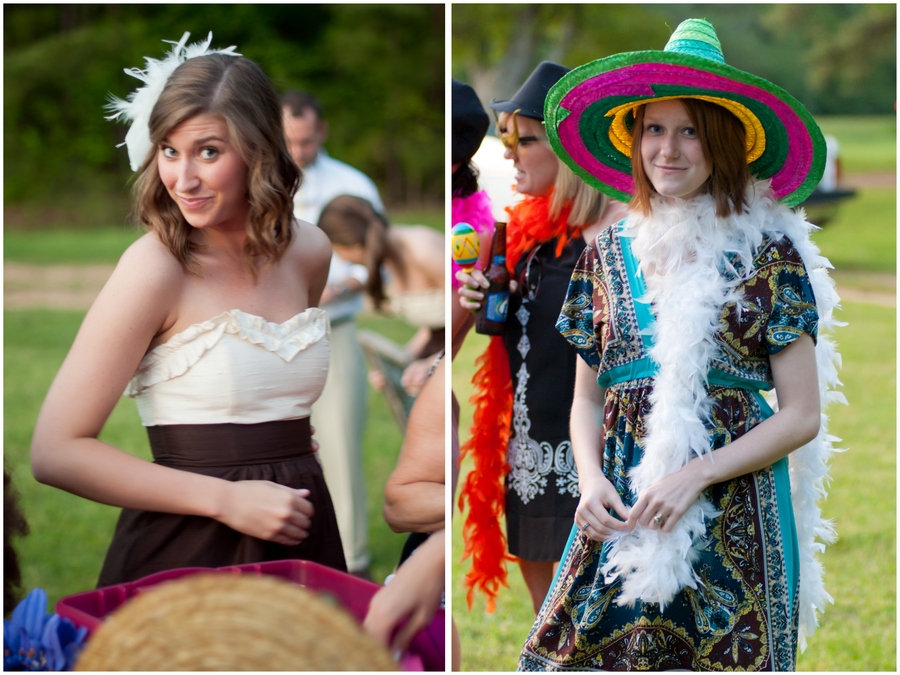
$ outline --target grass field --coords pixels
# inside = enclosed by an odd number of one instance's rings
[[[840,144],[842,165],[845,173],[861,173],[894,171],[896,167],[896,118],[892,116],[822,116],[816,118],[824,134],[834,136]]]
[[[896,274],[896,190],[888,188],[871,188],[858,191],[858,195],[842,204],[836,218],[813,236],[822,252],[834,266],[836,278],[842,283],[863,283],[865,273]]]

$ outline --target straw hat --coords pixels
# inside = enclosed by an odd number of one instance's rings
[[[760,179],[770,179],[776,198],[791,207],[804,201],[813,191],[823,175],[826,153],[823,135],[811,115],[800,102],[775,84],[726,64],[714,27],[706,20],[688,19],[676,28],[664,50],[639,51],[617,54],[573,69],[554,86],[547,97],[545,112],[547,135],[556,153],[585,181],[615,199],[628,202],[634,190],[631,174],[631,132],[636,106],[654,101],[688,97],[703,99],[725,107],[742,121],[747,132],[747,160],[751,174]]]
[[[382,644],[363,632],[358,623],[335,602],[331,603],[319,594],[273,576],[200,573],[165,583],[144,592],[115,611],[92,636],[74,668],[79,671],[129,670],[158,671],[394,671],[401,669]]]

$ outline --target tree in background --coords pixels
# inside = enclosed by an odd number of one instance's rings
[[[454,76],[472,85],[486,105],[492,99],[505,99],[512,95],[539,62],[545,60],[573,66],[615,53],[632,49],[636,35],[649,42],[665,41],[670,31],[665,27],[666,16],[643,5],[598,5],[531,4],[527,5],[470,4],[453,6],[452,14],[452,67]]]
[[[72,223],[69,210],[74,209],[95,225],[97,218],[122,222],[130,175],[125,150],[114,147],[123,141],[127,126],[105,122],[103,105],[110,93],[122,97],[140,83],[123,72],[124,67],[144,66],[144,56],[162,57],[168,47],[161,40],[177,41],[186,30],[194,42],[212,31],[214,48],[236,44],[239,51],[261,64],[279,89],[309,89],[321,99],[332,130],[326,148],[334,156],[360,168],[376,181],[388,207],[444,204],[444,6],[437,5],[4,5],[4,196],[7,226],[22,205],[30,205],[45,216],[55,206],[61,211],[48,219]]]
[[[572,67],[625,50],[662,49],[672,30],[683,18],[704,17],[715,25],[720,35],[738,36],[728,41],[725,57],[729,64],[768,79],[796,94],[814,114],[893,114],[896,94],[896,5],[827,4],[753,5],[731,4],[678,4],[667,5],[631,4],[454,5],[452,15],[453,76],[471,83],[486,105],[492,99],[508,98],[541,60],[550,60]]]
[[[822,4],[813,6],[814,12],[804,11],[804,5],[775,5],[763,18],[763,24],[781,39],[798,41],[801,49],[803,70],[807,73],[810,88],[823,112],[831,114],[893,114],[896,97],[896,4],[840,5]]]

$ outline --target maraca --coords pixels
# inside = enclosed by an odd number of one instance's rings
[[[480,255],[480,239],[475,229],[468,223],[460,222],[453,227],[451,231],[452,260],[466,273],[470,275]],[[476,310],[469,310],[474,314]]]
[[[451,236],[452,258],[467,274],[471,273],[478,259],[480,252],[480,240],[477,232],[470,224],[461,222],[455,225],[451,231]]]

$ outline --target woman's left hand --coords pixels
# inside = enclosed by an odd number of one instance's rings
[[[677,472],[667,475],[642,493],[630,511],[627,522],[628,529],[632,530],[638,525],[664,532],[671,532],[679,520],[695,502],[706,486],[694,470],[695,462],[707,460],[694,459]]]
[[[372,599],[363,626],[364,630],[390,647],[397,661],[418,631],[427,626],[439,608],[444,587],[444,535],[442,529],[431,535],[400,567],[392,580],[378,591]]]

